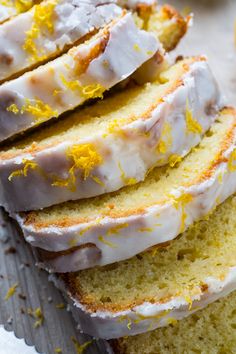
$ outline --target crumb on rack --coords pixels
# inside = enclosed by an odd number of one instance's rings
[[[86,342],[81,345],[73,336],[71,339],[74,344],[76,351],[77,354],[83,354],[89,345],[92,345],[90,344],[94,341],[93,340],[89,341]]]
[[[10,287],[5,297],[5,301],[9,300],[15,293],[17,288],[19,284],[17,283],[16,283],[11,287]]]

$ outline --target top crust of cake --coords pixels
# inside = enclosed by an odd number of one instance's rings
[[[173,188],[181,187],[186,187],[197,184],[209,179],[214,172],[218,165],[224,161],[224,153],[231,145],[235,137],[236,119],[236,111],[232,108],[227,108],[222,111],[217,123],[213,125],[210,131],[200,144],[195,150],[197,152],[198,160],[194,167],[195,153],[189,155],[178,165],[173,168],[164,167],[154,169],[145,181],[133,186],[128,186],[119,191],[88,200],[83,200],[78,202],[74,201],[63,204],[59,208],[56,206],[36,212],[31,212],[24,214],[24,224],[27,225],[33,224],[35,228],[45,228],[51,225],[62,228],[71,226],[74,224],[82,223],[106,217],[115,218],[127,217],[127,216],[145,213],[145,210],[155,204],[163,205],[169,198],[169,194]],[[205,145],[213,151],[213,156],[206,151]],[[167,178],[169,172],[171,172],[171,177]],[[91,209],[94,213],[91,217]],[[149,189],[149,182],[152,187]]]

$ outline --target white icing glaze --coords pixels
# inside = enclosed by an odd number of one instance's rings
[[[186,287],[186,296],[184,295],[172,298],[171,300],[163,303],[151,303],[147,302],[124,311],[117,312],[103,311],[92,312],[79,302],[76,298],[71,295],[69,290],[59,277],[54,276],[50,276],[50,278],[58,288],[62,291],[70,305],[71,310],[75,319],[78,323],[81,331],[97,338],[111,339],[143,333],[160,327],[167,326],[172,320],[179,320],[190,315],[200,309],[217,300],[222,297],[226,296],[236,289],[236,266],[229,269],[227,274],[222,281],[212,276],[205,279],[204,283],[208,286],[208,290],[202,291],[200,287],[196,287],[194,295],[189,296]]]
[[[36,57],[30,52],[23,48],[27,38],[27,34],[35,23],[34,16],[36,6],[27,12],[15,17],[9,21],[0,26],[0,81],[9,77],[17,72],[30,67],[36,63],[46,59],[53,55],[58,54],[64,49],[66,45],[71,45],[87,34],[96,29],[102,28],[113,19],[121,15],[122,9],[111,0],[107,0],[105,4],[103,0],[88,0],[81,2],[77,0],[47,0],[36,7],[47,8],[47,4],[56,4],[52,14],[53,32],[49,31],[46,26],[39,27],[39,33],[37,37],[34,41],[37,51]]]
[[[105,218],[90,228],[81,237],[81,231],[86,227],[88,228],[89,224],[75,225],[64,230],[54,227],[38,230],[31,225],[24,226],[24,219],[18,215],[16,217],[23,230],[26,240],[34,246],[56,252],[70,247],[71,242],[77,242],[78,245],[83,245],[89,243],[96,245],[92,251],[88,247],[88,254],[86,254],[86,248],[80,249],[64,256],[60,256],[50,260],[46,259],[44,264],[40,261],[40,266],[45,268],[50,271],[65,272],[77,271],[79,269],[83,269],[97,265],[101,266],[126,259],[130,258],[135,255],[154,245],[172,240],[180,233],[183,211],[180,205],[177,209],[171,197],[162,205],[154,205],[147,209],[145,213],[130,216],[117,219]],[[206,215],[217,205],[218,205],[231,195],[236,192],[236,172],[229,169],[228,162],[231,155],[236,149],[236,131],[233,145],[224,153],[225,161],[218,164],[212,176],[203,181],[191,186],[179,188],[178,190],[172,190],[171,194],[177,197],[187,194],[192,196],[192,200],[185,205],[184,211],[186,216],[184,228],[188,228],[194,222]],[[107,241],[117,247],[112,247],[98,240],[98,236],[108,234]],[[120,226],[118,225],[126,225],[113,234],[109,234],[110,229]],[[140,228],[148,230],[140,232]]]
[[[0,162],[0,169],[1,191],[0,202],[5,208],[11,211],[38,209],[65,201],[90,197],[117,190],[126,184],[130,178],[134,178],[137,182],[143,180],[149,168],[155,165],[160,166],[167,163],[171,155],[185,156],[192,147],[198,144],[202,136],[215,119],[215,109],[218,109],[221,103],[217,85],[205,61],[196,59],[190,66],[189,71],[179,78],[184,82],[163,98],[163,103],[159,103],[152,111],[149,118],[142,119],[142,117],[131,123],[123,126],[122,130],[123,134],[119,134],[101,129],[85,138],[81,138],[77,141],[65,141],[50,148],[40,151],[33,156],[29,154]],[[97,176],[102,183],[98,183],[89,176],[85,181],[81,172],[77,174],[76,191],[67,187],[53,186],[51,178],[47,178],[36,170],[32,170],[25,176],[17,176],[9,181],[9,177],[12,172],[23,168],[23,159],[28,159],[34,162],[49,176],[56,175],[62,178],[67,178],[70,165],[66,153],[69,147],[75,144],[84,144],[87,143],[96,146],[104,161],[91,172],[91,176]],[[172,140],[165,153],[158,153],[156,147],[163,135],[162,131],[165,124],[171,125]],[[186,126],[186,101],[194,117],[202,127],[202,133],[190,133]],[[212,113],[206,112],[209,105],[213,108]],[[126,178],[122,177],[120,164]],[[59,232],[68,234],[68,229]],[[45,232],[51,234],[51,229]],[[74,233],[80,231],[75,228]],[[175,81],[172,86],[177,85]]]
[[[119,6],[134,10],[136,10],[140,5],[144,5],[152,7],[156,5],[156,0],[82,0],[84,1],[78,0],[71,0],[73,1],[68,1],[70,7],[71,2],[77,6],[81,5],[81,3],[89,7],[99,4],[104,4],[104,5],[108,4],[117,3]],[[3,0],[4,1],[0,1],[0,23],[1,23],[20,13],[20,9],[15,6],[15,2],[16,1],[12,0],[7,1]],[[34,5],[34,0],[30,5],[30,1],[28,1],[28,8],[29,8]],[[82,14],[86,19],[86,14]],[[85,26],[87,26],[87,23],[85,23]],[[68,25],[70,26],[69,22]],[[37,1],[40,2],[42,1]],[[84,19],[79,19],[82,20]]]
[[[14,80],[5,83],[0,86],[0,141],[63,113],[74,108],[93,96],[88,94],[84,93],[88,86],[90,91],[97,88],[100,94],[126,78],[145,62],[153,56],[157,50],[161,49],[161,45],[157,40],[154,35],[145,31],[138,29],[135,24],[131,12],[120,17],[113,21],[88,42],[73,48],[66,54]],[[96,56],[89,64],[84,73],[76,74],[79,60],[84,64],[91,56],[91,55],[99,45],[100,50]],[[26,110],[29,104],[37,107],[37,102],[43,102],[43,107],[37,117],[31,110]],[[64,82],[74,83],[78,87],[74,89],[68,88],[68,84]],[[12,104],[16,106],[19,111],[12,110]],[[135,50],[135,46],[140,47],[139,51]],[[45,115],[40,113],[46,111]],[[119,57],[116,53],[120,53]]]
[[[15,1],[13,0],[1,0],[0,3],[0,24],[21,12],[21,8],[16,6]],[[32,2],[30,0],[26,2],[25,2],[28,8],[29,8],[34,5],[34,2],[30,3]]]
[[[157,0],[117,0],[117,1],[120,6],[135,10],[136,9],[140,6],[145,5],[149,7],[152,7],[157,5]]]

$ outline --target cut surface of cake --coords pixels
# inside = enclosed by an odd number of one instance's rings
[[[162,51],[162,46],[153,34],[138,28],[135,24],[131,13],[122,15],[111,22],[85,43],[75,46],[62,56],[23,75],[11,81],[3,83],[0,87],[0,142],[14,135],[58,116],[65,112],[73,109],[89,99],[101,97],[106,90],[128,77],[138,68],[155,54],[158,50]],[[121,53],[118,57],[117,52]]]
[[[51,263],[51,268],[56,267],[57,271],[70,271],[99,265],[103,265],[129,258],[154,245],[167,242],[173,239],[195,221],[205,216],[218,204],[222,202],[230,195],[236,192],[236,152],[236,114],[233,108],[225,108],[219,115],[216,121],[198,146],[185,158],[178,164],[173,167],[156,168],[151,171],[144,181],[138,184],[124,188],[117,192],[90,199],[66,203],[39,211],[18,214],[16,217],[23,230],[26,240],[33,245],[52,252],[58,252],[71,249],[72,253],[50,254],[44,253],[46,265]]]
[[[184,233],[179,238],[162,248],[156,248],[141,254],[127,261],[120,262],[113,265],[54,277],[54,281],[59,288],[63,290],[67,297],[79,326],[82,331],[96,337],[107,338],[115,338],[147,332],[167,325],[188,316],[236,289],[236,197],[232,196],[222,204],[210,215],[204,220],[198,222]]]
[[[180,159],[189,152],[192,147],[197,145],[216,117],[216,113],[221,104],[221,97],[215,80],[204,57],[193,57],[178,62],[166,71],[162,73],[158,81],[125,89],[92,105],[78,111],[48,128],[44,127],[27,138],[7,146],[0,153],[1,204],[11,211],[31,210],[45,207],[65,201],[91,197],[114,191],[126,185],[134,184],[144,179],[149,169],[155,166],[161,166]]]
[[[176,353],[180,354],[185,353],[191,354],[196,353],[207,354],[234,353],[236,349],[236,338],[235,334],[236,318],[236,291],[224,298],[219,300],[200,311],[181,321],[169,320],[170,324],[167,328],[162,328],[140,335],[119,339],[110,343],[115,354],[165,354]]]

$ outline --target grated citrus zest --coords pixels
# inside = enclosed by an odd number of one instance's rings
[[[14,295],[19,284],[17,283],[16,283],[11,287],[10,287],[4,299],[6,301],[7,301]]]
[[[202,131],[202,127],[193,117],[192,112],[189,108],[189,103],[187,99],[186,104],[186,111],[185,115],[187,131],[192,133],[196,133],[201,134],[203,130]]]

